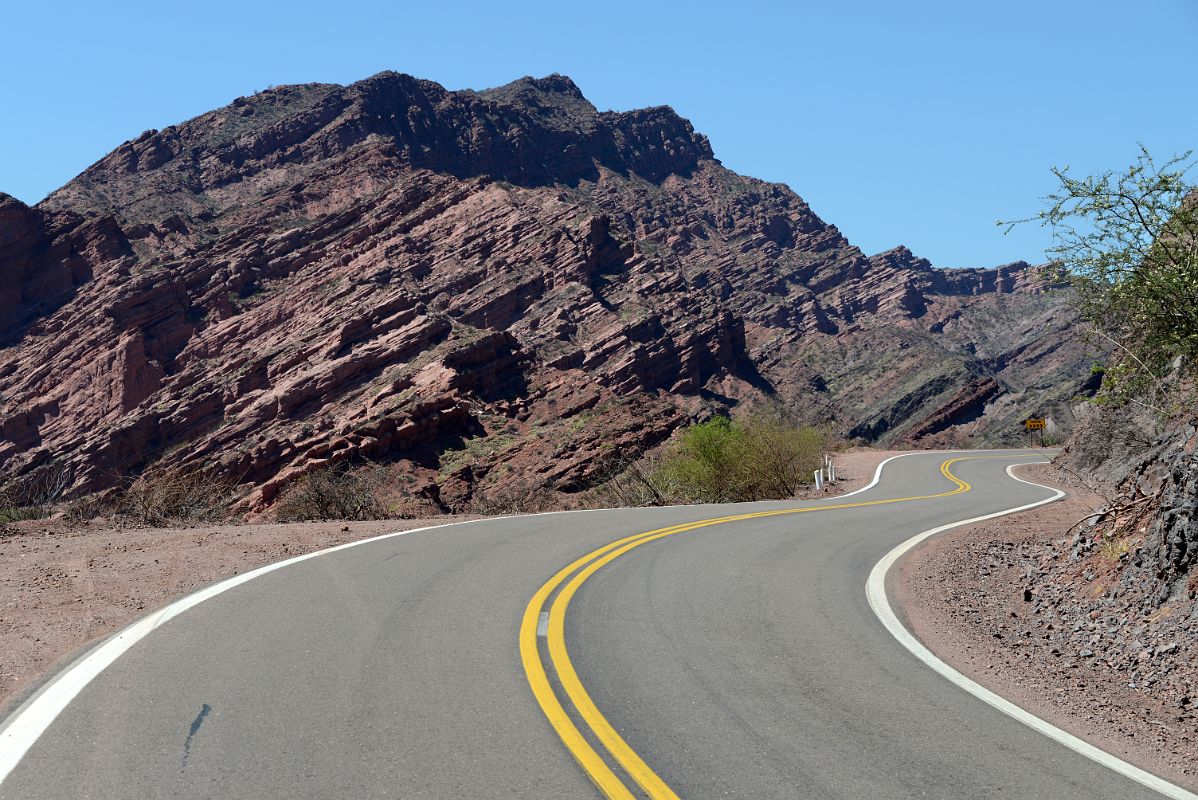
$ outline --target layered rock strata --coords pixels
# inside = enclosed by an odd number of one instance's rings
[[[104,490],[151,467],[204,466],[238,482],[249,506],[267,507],[296,476],[329,463],[367,459],[401,465],[430,503],[457,509],[488,484],[575,491],[599,479],[605,464],[657,445],[682,423],[747,403],[770,402],[873,442],[1015,443],[1022,415],[1067,412],[1067,401],[1087,380],[1088,357],[1072,336],[1067,290],[1043,287],[1023,262],[994,269],[939,269],[901,248],[867,258],[787,187],[737,175],[719,164],[707,139],[668,107],[599,113],[568,78],[523,79],[495,90],[454,92],[409,76],[385,72],[355,84],[283,86],[125,143],[33,208],[0,195],[0,468],[11,478],[65,464],[76,494]]]

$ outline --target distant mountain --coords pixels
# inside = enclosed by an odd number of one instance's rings
[[[885,443],[1014,443],[1023,415],[1053,413],[1067,424],[1067,399],[1087,387],[1089,359],[1072,335],[1067,289],[1039,289],[1033,270],[1021,262],[992,269],[937,269],[902,247],[867,258],[785,186],[742,177],[721,166],[705,137],[668,107],[599,113],[567,77],[525,78],[495,90],[454,92],[405,74],[383,73],[349,86],[317,84],[275,88],[124,144],[33,208],[0,194],[0,470],[13,477],[55,460],[72,466],[76,493],[103,489],[147,468],[204,463],[241,481],[253,507],[269,505],[287,482],[321,464],[363,457],[410,468],[411,492],[443,507],[462,508],[481,485],[583,489],[612,455],[632,456],[661,442],[683,423],[748,402],[775,400],[806,420],[832,422],[848,435]]]

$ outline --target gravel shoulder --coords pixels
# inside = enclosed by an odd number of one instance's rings
[[[230,524],[167,528],[124,527],[101,520],[73,526],[49,519],[10,524],[0,539],[0,583],[3,606],[0,623],[0,709],[24,696],[39,678],[78,653],[86,645],[116,631],[145,614],[212,582],[287,558],[386,533],[470,520],[478,517],[461,515],[399,520],[265,524]],[[823,494],[805,493],[800,499],[831,496],[855,490],[869,483],[879,462],[897,452],[857,449],[837,456],[838,481]]]
[[[1190,695],[1198,675],[1193,659],[1175,651],[1177,644],[1154,647],[1143,644],[1172,634],[1167,624],[1137,614],[1120,603],[1114,577],[1118,557],[1098,552],[1080,555],[1072,548],[1069,529],[1104,504],[1104,500],[1052,465],[1022,466],[1021,477],[1068,490],[1066,499],[1030,511],[957,529],[924,543],[905,558],[892,578],[892,588],[914,634],[933,652],[967,676],[1036,715],[1132,763],[1198,792],[1198,719]]]

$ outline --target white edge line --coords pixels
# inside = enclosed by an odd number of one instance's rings
[[[892,549],[871,571],[866,587],[869,603],[875,614],[890,633],[913,655],[954,684],[1007,715],[1080,754],[1146,787],[1175,800],[1198,800],[1197,795],[1104,751],[1032,714],[968,678],[931,653],[900,621],[890,605],[886,590],[887,573],[899,559],[920,543],[946,530],[1026,510],[1059,500],[1065,495],[1063,491],[1020,478],[1013,474],[1013,468],[1037,461],[1007,466],[1006,473],[1015,480],[1052,491],[1053,495],[1040,501],[944,525],[921,532]]]
[[[353,547],[413,533],[495,520],[597,511],[617,511],[626,509],[584,509],[484,518],[439,524],[379,535],[304,554],[274,563],[222,580],[179,599],[137,620],[82,655],[21,704],[4,722],[0,735],[0,786],[32,746],[70,702],[97,676],[144,637],[178,615],[203,602],[262,575],[302,561]]]
[[[905,453],[889,457],[880,462],[875,469],[872,480],[867,484],[860,488],[842,495],[836,495],[837,498],[846,497],[854,495],[865,491],[875,486],[879,482],[883,467],[892,460],[914,454],[918,451],[913,451],[910,453]]]
[[[0,786],[32,746],[70,702],[98,675],[148,634],[185,611],[230,589],[273,571],[308,559],[373,542],[417,532],[494,520],[597,511],[618,511],[627,509],[613,508],[545,512],[453,522],[390,533],[346,543],[279,561],[218,582],[185,596],[132,623],[78,658],[27,699],[4,721],[0,736]],[[884,465],[895,459],[928,451],[912,451],[884,459],[877,467],[871,482],[861,488],[837,497],[846,497],[863,492],[878,484]]]

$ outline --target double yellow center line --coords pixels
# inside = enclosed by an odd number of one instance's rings
[[[695,521],[652,530],[620,539],[588,553],[559,571],[535,593],[524,612],[519,634],[520,657],[532,691],[543,712],[571,754],[608,800],[633,800],[634,795],[573,721],[555,692],[538,650],[537,632],[540,615],[547,601],[557,592],[550,606],[547,633],[548,659],[566,696],[578,715],[614,760],[651,799],[658,800],[677,800],[677,796],[619,735],[598,709],[580,681],[567,652],[564,634],[565,617],[570,601],[584,582],[605,565],[643,544],[695,529],[732,522],[774,516],[906,502],[944,497],[970,491],[971,485],[952,474],[950,466],[969,457],[948,459],[940,465],[940,472],[955,485],[954,489],[934,494],[888,499],[756,512]]]

